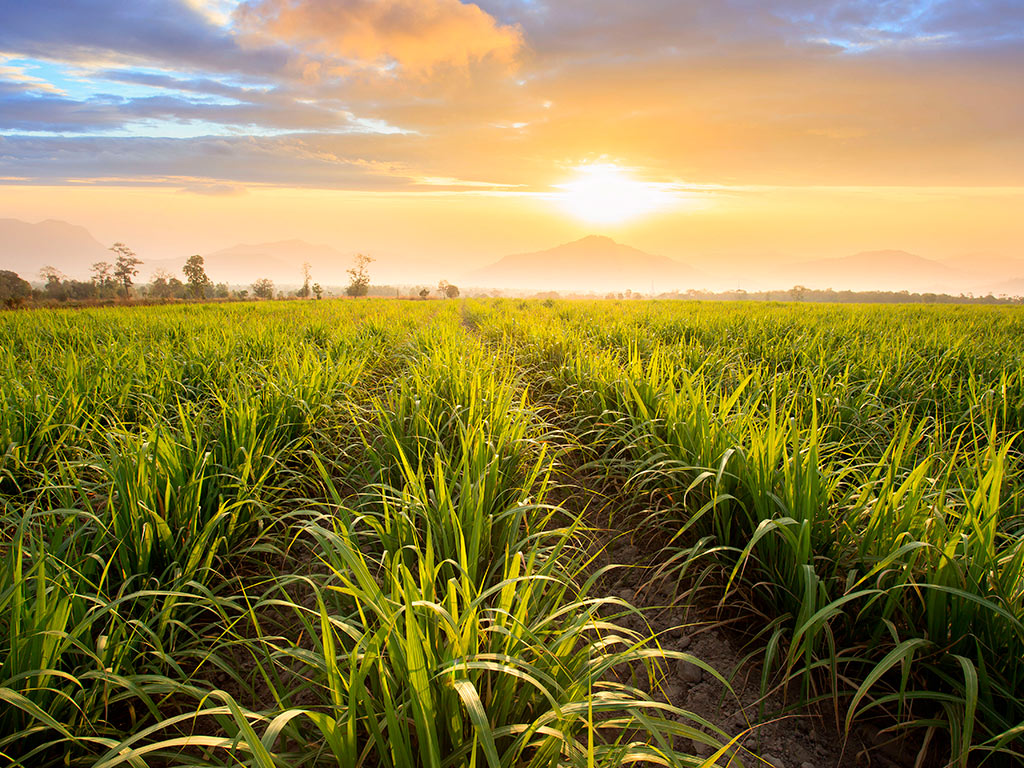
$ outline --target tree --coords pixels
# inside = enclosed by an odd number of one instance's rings
[[[0,270],[0,301],[9,308],[13,308],[19,305],[25,299],[29,298],[32,293],[31,285],[14,272],[6,270]]]
[[[274,295],[274,284],[269,278],[261,278],[251,285],[253,293],[256,297],[263,299],[272,299]]]
[[[428,288],[424,287],[418,293],[421,300],[426,300],[428,297],[430,292]]]
[[[205,272],[204,263],[204,258],[200,255],[196,254],[188,258],[183,268],[183,272],[186,278],[191,292],[194,298],[203,298],[204,293],[206,288],[212,285],[212,282]]]
[[[443,280],[438,289],[441,290],[444,297],[451,299],[456,298],[460,295],[460,291],[458,287]]]
[[[302,266],[303,277],[304,279],[302,287],[298,292],[298,296],[302,298],[308,298],[310,294],[311,266],[310,262],[304,262]]]
[[[131,249],[123,243],[117,242],[108,249],[116,255],[113,274],[116,281],[122,284],[125,299],[129,298],[129,291],[133,283],[133,279],[138,273],[137,266],[143,263]]]
[[[154,297],[160,299],[167,299],[173,296],[174,289],[170,281],[175,279],[169,273],[162,269],[158,269],[153,274],[150,284],[150,294]]]
[[[346,289],[346,294],[352,297],[356,297],[365,296],[369,291],[370,280],[367,269],[368,265],[374,261],[372,257],[362,254],[357,254],[354,258],[355,265],[346,271],[352,280]]]
[[[44,266],[39,272],[39,276],[48,286],[52,284],[60,284],[65,278],[64,274],[52,266]]]
[[[797,285],[789,290],[791,299],[798,302],[803,301],[809,289],[802,285]]]
[[[314,283],[312,286],[312,290],[315,295],[317,300],[321,300],[322,298],[323,290],[322,286],[318,283]]]
[[[58,270],[52,266],[45,266],[39,272],[39,278],[45,281],[45,285],[44,289],[49,297],[56,299],[66,298],[62,286],[65,276]]]
[[[93,263],[91,270],[93,275],[92,281],[96,288],[98,296],[102,297],[106,290],[113,285],[113,279],[111,275],[112,270],[112,266],[109,262],[103,261]]]

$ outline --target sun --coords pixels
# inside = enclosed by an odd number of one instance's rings
[[[577,167],[575,179],[553,186],[560,191],[554,194],[558,204],[569,214],[588,223],[612,225],[621,224],[664,209],[672,205],[676,197],[671,185],[641,181],[630,177],[626,170],[613,164],[590,164]]]

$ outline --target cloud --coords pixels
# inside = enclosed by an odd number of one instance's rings
[[[33,92],[20,83],[0,81],[0,130],[9,131],[37,132],[42,131],[93,132],[121,129],[128,118],[118,112],[117,106],[101,100],[81,102],[52,93]]]
[[[12,87],[18,87],[26,91],[33,91],[54,94],[63,94],[63,91],[44,79],[28,74],[24,65],[9,63],[11,57],[0,54],[0,89],[5,85]]]
[[[237,8],[235,19],[242,28],[261,37],[270,36],[327,58],[326,66],[374,66],[384,71],[396,65],[406,72],[421,76],[443,66],[465,69],[476,63],[489,60],[508,65],[514,60],[524,42],[518,26],[500,24],[477,5],[453,0],[250,0]]]
[[[229,4],[218,0],[140,0],[135,5],[107,0],[23,3],[1,0],[0,49],[90,64],[86,95],[57,78],[51,91],[16,72],[0,73],[0,130],[93,133],[93,138],[8,137],[0,150],[0,175],[48,180],[130,178],[170,185],[183,175],[232,185],[271,184],[356,189],[415,190],[417,179],[449,179],[465,189],[486,182],[540,192],[582,161],[599,157],[648,170],[653,180],[733,184],[1015,184],[1024,178],[1024,96],[1017,81],[1024,66],[1024,4],[1006,1],[728,0],[549,0],[247,0],[226,23]],[[220,134],[182,142],[103,135],[180,127]],[[166,26],[142,19],[140,7]]]
[[[43,59],[88,64],[135,62],[153,62],[194,71],[203,69],[268,76],[275,76],[289,67],[292,56],[284,47],[272,43],[257,47],[244,46],[230,31],[184,0],[31,0],[0,0],[0,50]]]
[[[192,123],[240,128],[259,128],[263,130],[294,131],[306,130],[335,131],[343,130],[370,131],[366,123],[354,120],[352,114],[329,102],[307,104],[288,101],[261,103],[211,104],[168,95],[127,98],[109,95],[79,100],[48,94],[32,94],[16,84],[6,84],[0,81],[0,131],[97,133],[125,130],[142,121],[160,121],[185,124]]]
[[[181,193],[194,194],[217,197],[227,197],[245,195],[248,191],[244,185],[212,181],[203,179],[194,180],[190,179],[185,181],[180,188]]]
[[[256,137],[212,137],[185,139],[134,137],[62,137],[0,136],[0,176],[29,177],[37,184],[100,184],[160,186],[196,190],[201,187],[273,185],[377,191],[410,189],[416,180],[401,163],[380,161],[374,153],[387,155],[388,150],[362,136],[309,136]],[[387,137],[394,142],[409,141],[408,137]]]
[[[504,22],[520,24],[531,48],[555,57],[588,51],[600,54],[642,56],[669,50],[685,56],[711,52],[720,54],[769,49],[810,52],[828,40],[835,53],[848,49],[860,51],[918,42],[952,49],[1024,39],[1024,6],[1017,0],[805,0],[647,0],[625,3],[618,0],[559,0],[555,2],[523,2],[519,0],[480,0],[483,7]]]

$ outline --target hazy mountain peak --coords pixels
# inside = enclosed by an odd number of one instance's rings
[[[621,245],[610,237],[604,235],[592,234],[566,244],[569,245],[586,245],[590,246],[603,245]]]
[[[88,276],[90,265],[98,261],[110,260],[111,256],[106,247],[100,243],[83,227],[60,220],[50,219],[35,223],[8,218],[0,220],[0,268],[14,271],[27,280],[37,280],[40,268],[51,266],[73,278],[84,278]]]

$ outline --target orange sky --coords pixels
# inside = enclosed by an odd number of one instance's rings
[[[688,0],[492,0],[475,4],[451,0],[144,0],[135,4],[47,0],[14,7],[0,30],[0,218],[57,218],[84,225],[103,242],[125,240],[145,258],[167,258],[246,242],[299,238],[343,249],[426,257],[467,269],[511,252],[540,249],[596,231],[647,250],[696,262],[795,260],[893,247],[938,259],[980,251],[1024,257],[1024,88],[1024,5],[1016,2],[700,1]],[[595,182],[594,167],[613,169]]]

